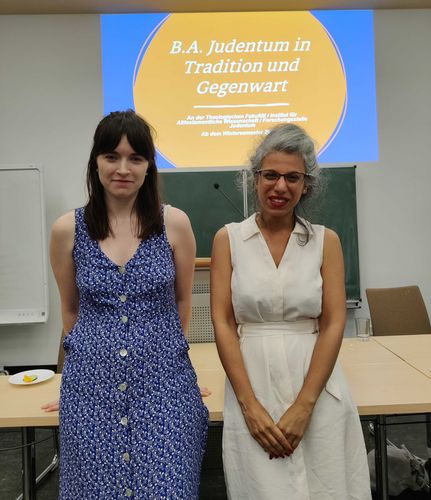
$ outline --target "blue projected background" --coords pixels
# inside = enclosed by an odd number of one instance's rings
[[[280,112],[281,117],[288,117],[287,109],[301,110],[297,116],[304,115],[304,122],[299,122],[317,141],[320,149],[319,160],[323,163],[350,163],[378,161],[378,152],[375,80],[373,11],[328,11],[261,13],[147,14],[101,15],[104,113],[131,108],[143,115],[156,128],[160,142],[158,146],[158,167],[218,166],[237,167],[245,164],[259,134],[264,134],[274,123],[265,122],[259,130],[252,125],[265,113],[264,121],[273,113]],[[235,94],[239,82],[247,78],[256,79],[261,76],[238,74],[223,76],[229,94],[225,97],[208,87],[204,96],[198,83],[207,78],[214,89],[219,88],[218,75],[186,75],[184,70],[174,74],[177,62],[180,69],[192,58],[205,63],[217,60],[204,56],[202,48],[210,39],[239,41],[250,38],[250,34],[236,33],[229,28],[231,20],[237,22],[238,30],[242,29],[241,16],[261,17],[262,22],[255,22],[255,39],[270,39],[277,27],[264,21],[271,15],[286,16],[304,16],[304,31],[313,42],[313,54],[301,54],[300,71],[292,70],[276,77],[285,79],[284,94],[274,91],[274,84],[265,80],[265,91],[248,96]],[[200,127],[198,118],[218,115],[243,116],[242,128],[223,128],[205,124]],[[201,50],[185,54],[183,60],[172,51],[176,40],[197,40]],[[217,28],[218,17],[224,22],[219,25],[227,26],[225,33],[218,31],[208,34],[202,26],[202,18]],[[317,43],[330,47],[325,49],[332,61],[327,67],[317,57]],[[220,56],[226,60],[246,61],[247,54],[224,54]],[[303,83],[297,85],[303,92],[297,103],[293,101],[295,78]],[[188,99],[194,92],[193,103],[186,108]],[[217,151],[228,151],[226,156],[217,157]],[[323,106],[320,114],[320,105],[313,104],[318,97]],[[333,95],[335,85],[344,91]],[[336,76],[327,75],[338,65]],[[325,105],[332,99],[334,106]],[[288,54],[293,61],[293,49]],[[283,88],[282,82],[275,90]],[[188,93],[183,99],[182,91]],[[277,103],[280,108],[272,108]],[[201,113],[197,108],[205,108]],[[190,83],[190,89],[184,89]]]

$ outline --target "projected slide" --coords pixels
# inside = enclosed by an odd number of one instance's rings
[[[245,165],[254,144],[276,124],[290,122],[303,126],[317,142],[320,161],[328,163],[370,161],[378,160],[374,71],[373,19],[370,11],[318,11],[312,12],[272,12],[106,15],[101,16],[102,30],[104,112],[133,108],[150,122],[157,132],[158,163],[160,167],[188,168],[193,167],[239,167]]]

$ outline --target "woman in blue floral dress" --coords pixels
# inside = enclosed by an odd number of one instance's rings
[[[183,332],[187,329],[191,308],[191,291],[194,265],[195,241],[188,217],[177,208],[160,205],[154,147],[150,126],[132,111],[111,113],[100,122],[96,130],[87,172],[88,202],[86,206],[63,215],[54,223],[51,241],[51,262],[60,292],[64,330],[67,334],[63,343],[66,353],[62,379],[60,402],[60,500],[102,500],[132,497],[139,499],[198,499],[200,469],[206,441],[208,413],[202,401]]]

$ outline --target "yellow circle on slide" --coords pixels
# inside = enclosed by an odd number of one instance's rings
[[[146,118],[157,130],[158,148],[161,154],[177,167],[223,167],[244,165],[257,140],[278,123],[290,121],[304,127],[317,143],[319,150],[324,148],[335,132],[341,121],[347,97],[346,81],[343,65],[336,48],[322,24],[309,12],[256,12],[250,13],[234,13],[172,14],[162,24],[145,50],[134,82],[134,101],[136,111]]]

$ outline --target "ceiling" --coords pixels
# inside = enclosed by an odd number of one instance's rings
[[[431,8],[431,0],[264,0],[146,0],[0,0],[0,14],[67,14],[100,13],[158,12],[179,12],[242,11],[261,11],[327,9],[410,9]]]

